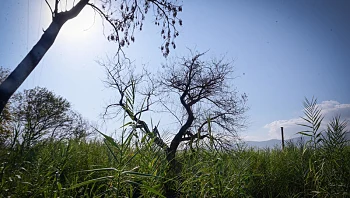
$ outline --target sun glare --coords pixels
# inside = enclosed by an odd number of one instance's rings
[[[66,22],[63,26],[60,33],[65,39],[66,40],[72,40],[72,39],[76,41],[81,39],[86,40],[84,39],[91,38],[96,32],[96,27],[98,23],[99,16],[93,11],[94,10],[86,6],[81,12],[78,16]]]

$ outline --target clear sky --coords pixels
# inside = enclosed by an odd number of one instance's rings
[[[194,0],[183,2],[183,12],[179,15],[183,22],[183,27],[179,28],[180,34],[176,41],[177,49],[171,51],[170,56],[188,55],[188,48],[204,51],[209,50],[207,58],[225,55],[228,60],[233,60],[237,77],[232,83],[240,92],[248,94],[248,105],[251,109],[247,112],[249,127],[240,134],[247,140],[265,140],[279,137],[279,127],[284,126],[287,138],[291,137],[301,128],[295,127],[302,115],[302,103],[305,97],[316,96],[327,118],[340,113],[350,121],[350,95],[349,91],[350,79],[350,1],[346,0],[326,1],[322,0],[292,1],[242,1],[224,1]],[[104,69],[95,62],[114,53],[117,46],[108,42],[104,35],[100,18],[94,14],[90,8],[85,8],[79,16],[65,24],[53,45],[35,70],[22,86],[20,90],[43,86],[62,96],[72,103],[74,108],[91,121],[102,123],[101,116],[105,107],[112,99],[112,91],[107,89],[102,82],[105,78]],[[50,14],[44,0],[10,0],[2,2],[0,10],[0,65],[13,70],[41,36],[42,30],[47,28],[50,21]],[[126,53],[139,66],[145,64],[156,71],[165,60],[159,48],[161,44],[160,29],[153,25],[151,15],[146,17],[147,22],[143,31],[136,34],[136,42],[126,49]],[[107,125],[104,130],[109,131],[114,127]]]

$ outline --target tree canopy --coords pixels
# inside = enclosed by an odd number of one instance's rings
[[[53,139],[74,138],[80,139],[88,136],[91,132],[89,123],[78,113],[72,110],[70,103],[65,99],[44,88],[37,87],[33,89],[25,90],[22,92],[16,93],[7,109],[8,118],[6,120],[6,124],[1,123],[2,146],[6,145],[12,147],[16,145],[20,145],[22,150],[29,148],[41,141]]]

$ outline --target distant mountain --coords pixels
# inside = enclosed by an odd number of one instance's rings
[[[262,141],[245,141],[245,145],[246,143],[247,147],[251,147],[260,149],[267,148],[272,148],[276,147],[281,148],[281,140],[275,139],[270,139],[272,140]]]
[[[275,139],[270,139],[272,140],[260,141],[245,141],[244,143],[249,147],[261,149],[268,148],[281,148],[281,144],[282,144],[281,140]],[[310,140],[311,138],[307,136],[302,136],[294,138],[285,140],[285,144],[287,144],[287,142],[291,142],[295,144],[302,142],[306,142]],[[350,141],[350,132],[348,132],[345,137],[346,137],[346,140]]]

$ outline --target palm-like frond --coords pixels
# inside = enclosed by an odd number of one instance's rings
[[[333,153],[333,152],[337,150],[341,150],[345,147],[347,142],[346,138],[346,134],[349,132],[346,130],[347,125],[347,121],[345,120],[341,120],[341,116],[339,115],[334,117],[333,118],[330,122],[327,127],[326,133],[324,137],[324,145],[327,150]]]
[[[298,125],[309,128],[308,129],[308,130],[298,132],[299,134],[304,135],[311,137],[311,144],[312,142],[314,148],[316,148],[318,143],[322,141],[322,137],[320,132],[319,131],[322,122],[324,117],[321,113],[322,109],[317,105],[317,99],[313,97],[309,101],[306,97],[304,102],[303,103],[304,109],[304,113],[305,117],[301,117],[305,122],[306,120],[306,124],[298,124]]]

